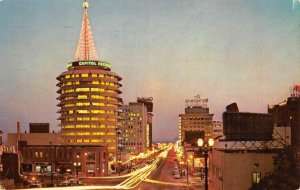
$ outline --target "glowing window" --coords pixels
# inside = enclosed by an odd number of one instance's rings
[[[91,104],[88,102],[80,102],[75,104],[77,105],[75,106],[89,106]]]
[[[260,182],[261,178],[261,173],[257,172],[253,172],[255,173],[252,173],[252,183],[254,184],[258,184]]]
[[[67,104],[63,107],[70,107],[74,106],[74,104]]]
[[[82,141],[82,139],[78,139],[75,141],[81,143]]]
[[[115,135],[115,132],[108,132],[107,135]]]
[[[105,104],[103,103],[92,102],[92,105],[95,106],[105,106]]]
[[[81,77],[88,77],[88,74],[81,74]]]
[[[97,74],[92,74],[92,77],[97,77]]]
[[[91,142],[103,142],[103,140],[101,139],[92,139]]]
[[[76,98],[81,99],[87,99],[87,95],[78,95],[78,97]]]
[[[73,110],[69,110],[69,114],[73,114]]]
[[[84,114],[86,114],[90,112],[87,110],[77,110],[77,113]]]
[[[94,99],[105,99],[105,97],[98,95],[91,95],[91,98]]]
[[[66,75],[65,77],[66,79],[70,78],[70,75]]]
[[[102,136],[106,134],[103,132],[93,132],[92,135],[98,136]]]
[[[90,126],[88,125],[76,125],[76,128],[90,128]]]
[[[100,113],[105,113],[105,111],[103,110],[91,110],[91,113],[95,114]]]
[[[90,135],[90,132],[78,132],[77,135],[80,136],[86,136]]]
[[[103,74],[99,74],[99,77],[104,77],[104,75]]]
[[[100,84],[100,82],[98,81],[92,81],[92,84]]]
[[[76,88],[76,92],[86,92],[90,91],[90,88]]]

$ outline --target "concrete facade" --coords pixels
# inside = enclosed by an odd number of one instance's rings
[[[20,141],[26,141],[28,145],[49,145],[50,141],[53,144],[61,144],[61,140],[60,133],[20,133],[19,135],[16,133],[8,133],[7,136],[7,145],[10,146],[17,146],[17,142]]]

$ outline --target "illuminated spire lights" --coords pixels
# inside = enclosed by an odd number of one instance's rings
[[[83,3],[84,11],[80,36],[79,40],[75,57],[77,61],[95,60],[99,60],[93,38],[91,28],[89,23],[88,14],[88,2],[85,0]]]

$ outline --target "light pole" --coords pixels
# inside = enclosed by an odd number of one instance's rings
[[[118,172],[120,177],[121,171],[121,167],[122,157],[121,159],[122,153],[122,144],[121,142],[122,138],[120,136],[122,132],[123,131],[119,128],[116,128],[117,140],[117,158],[116,158],[118,165]]]
[[[205,190],[208,190],[208,168],[207,164],[208,158],[208,154],[209,150],[211,153],[212,149],[212,148],[214,144],[214,140],[211,138],[207,140],[209,141],[204,142],[204,140],[200,138],[200,140],[199,138],[197,142],[199,149],[200,147],[199,151],[202,151],[204,153],[205,165]]]
[[[119,171],[118,169],[119,177],[121,173],[121,169],[122,161],[120,160],[117,161],[118,165],[118,167]]]
[[[187,175],[187,185],[189,182],[188,177],[189,173],[188,169],[189,171],[188,164],[189,160],[187,159],[186,163]]]
[[[180,177],[182,177],[182,165],[185,163],[182,161],[179,162],[180,168]]]
[[[78,153],[76,156],[76,162],[74,162],[74,164],[76,172],[77,180],[78,178],[78,168],[81,164],[79,161],[78,163],[79,155]]]

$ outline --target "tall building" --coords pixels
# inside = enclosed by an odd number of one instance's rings
[[[97,54],[89,22],[88,13],[88,3],[86,0],[83,4],[84,11],[80,36],[74,61],[68,64],[67,71],[63,72],[57,77],[59,90],[56,92],[60,94],[57,99],[60,101],[58,105],[60,108],[58,112],[60,115],[59,119],[60,121],[61,133],[63,140],[63,144],[70,145],[79,145],[77,144],[107,146],[110,157],[115,156],[116,150],[116,129],[118,125],[119,113],[122,100],[120,96],[121,92],[120,89],[121,85],[120,82],[122,78],[117,74],[111,71],[111,66],[108,62],[100,61]]]
[[[130,102],[129,105],[124,105],[123,108],[123,122],[122,126],[121,143],[123,147],[123,152],[132,153],[141,153],[146,151],[147,147],[146,134],[147,136],[146,126],[147,128],[147,110],[146,106],[142,103],[134,102]]]
[[[147,110],[147,121],[146,134],[146,138],[147,148],[152,148],[152,144],[153,140],[152,136],[153,118],[153,98],[151,97],[139,97],[138,99],[137,97],[137,102],[142,103],[146,106]]]
[[[268,112],[272,115],[274,123],[275,126],[279,128],[284,128],[285,134],[286,132],[286,128],[291,128],[291,145],[293,149],[294,153],[293,164],[297,174],[299,180],[300,182],[300,85],[295,85],[291,90],[291,97],[290,97],[286,100],[278,104],[274,105],[269,105],[268,108]]]
[[[188,100],[186,100],[186,104],[185,113],[183,114],[179,114],[179,139],[181,143],[185,142],[189,143],[190,144],[194,144],[191,142],[186,142],[188,141],[192,139],[195,139],[191,136],[195,136],[195,138],[200,135],[205,135],[205,137],[211,138],[212,137],[213,129],[213,116],[214,114],[209,113],[209,109],[207,106],[208,99],[201,99],[199,94],[194,99]]]
[[[153,113],[152,115],[153,107],[152,98],[138,98],[136,102],[130,102],[129,105],[124,105],[122,109],[123,110],[122,115],[123,120],[122,127],[121,142],[123,149],[121,150],[125,153],[132,153],[137,154],[146,152],[147,148],[152,148],[152,119]]]

